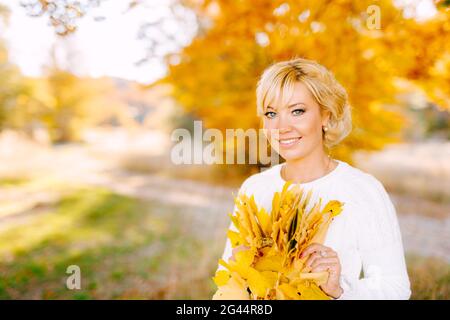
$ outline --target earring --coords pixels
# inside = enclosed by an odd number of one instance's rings
[[[323,129],[326,133],[328,131],[328,127],[326,126],[324,126]]]

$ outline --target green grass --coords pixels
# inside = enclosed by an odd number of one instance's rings
[[[446,262],[440,259],[434,258],[426,258],[412,255],[408,255],[407,260],[408,272],[410,277],[412,294],[411,299],[418,300],[446,300],[450,299],[450,265]]]
[[[88,188],[79,190],[65,197],[53,208],[30,219],[28,223],[5,230],[0,233],[0,299],[210,299],[216,290],[211,278],[217,266],[217,260],[223,249],[223,243],[214,240],[218,231],[209,229],[201,224],[204,215],[213,214],[204,209],[182,207],[155,202],[145,202],[97,188]],[[450,265],[441,260],[407,256],[407,261],[414,299],[449,299]],[[67,269],[72,264],[81,268],[81,290],[66,289]]]
[[[109,299],[177,297],[178,294],[187,294],[182,290],[178,291],[176,287],[165,285],[174,273],[180,277],[201,243],[196,237],[182,236],[178,228],[179,224],[175,223],[182,214],[183,208],[167,207],[161,204],[140,202],[134,199],[118,195],[102,189],[83,189],[61,200],[54,210],[35,218],[28,224],[10,229],[0,234],[0,299]],[[82,290],[68,290],[65,285],[67,277],[66,270],[69,265],[77,265],[81,268]],[[186,254],[193,251],[193,255]]]

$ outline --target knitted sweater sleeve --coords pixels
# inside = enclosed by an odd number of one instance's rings
[[[368,179],[358,190],[357,200],[350,204],[351,220],[357,240],[357,248],[362,264],[363,277],[355,281],[349,281],[345,275],[341,275],[341,286],[344,292],[339,299],[409,299],[411,292],[405,261],[402,241],[395,208],[389,196],[381,183],[369,174]]]

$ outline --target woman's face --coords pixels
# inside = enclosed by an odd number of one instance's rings
[[[265,129],[267,129],[267,136],[271,145],[286,161],[296,159],[303,158],[312,152],[317,148],[323,148],[322,137],[322,126],[326,125],[326,120],[328,113],[324,113],[324,117],[321,116],[319,105],[307,87],[302,82],[296,82],[292,96],[286,106],[273,105],[269,105],[265,111],[263,124]]]

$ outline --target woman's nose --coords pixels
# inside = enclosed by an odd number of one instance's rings
[[[291,127],[288,116],[287,117],[284,113],[280,113],[278,125],[278,127],[280,134],[284,133],[285,132],[289,132],[291,128]]]

